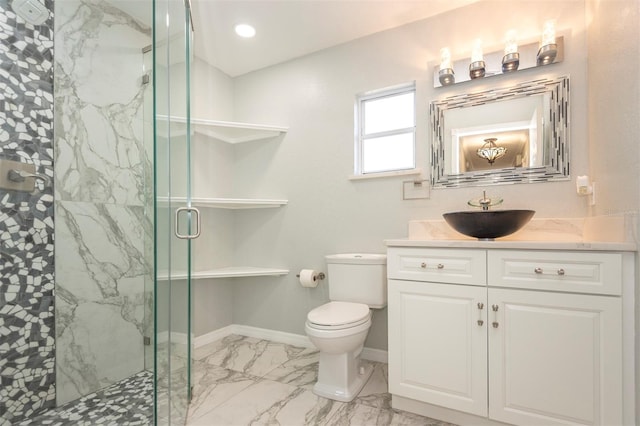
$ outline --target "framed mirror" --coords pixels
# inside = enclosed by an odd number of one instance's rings
[[[554,79],[542,79],[520,83],[514,86],[475,93],[458,95],[434,101],[430,104],[430,116],[432,132],[431,183],[434,188],[540,182],[569,179],[569,77],[561,77]]]

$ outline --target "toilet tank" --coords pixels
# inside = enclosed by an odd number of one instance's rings
[[[349,253],[329,255],[325,257],[327,263],[328,275],[329,297],[331,301],[341,301],[361,303],[367,304],[371,308],[384,308],[387,304],[386,255],[382,254]]]

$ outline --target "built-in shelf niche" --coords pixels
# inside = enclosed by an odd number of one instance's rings
[[[283,135],[288,131],[288,127],[268,125],[221,121],[194,118],[190,118],[190,130],[207,138],[231,144],[250,142],[268,141]],[[278,208],[288,204],[288,200],[282,199],[247,198],[205,197],[196,196],[189,199],[192,207],[236,210],[251,209]],[[247,266],[228,266],[230,267],[217,268],[192,272],[190,277],[194,280],[249,277],[283,276],[289,273],[288,269]],[[157,120],[164,120],[171,124],[171,136],[184,136],[187,132],[187,121],[185,117],[165,116],[158,116]],[[157,197],[158,207],[184,207],[188,201],[186,196],[170,197]],[[188,275],[186,271],[172,271],[171,280],[186,280]],[[158,278],[161,282],[169,279],[168,271],[159,272]],[[194,167],[197,167],[198,159],[194,159]]]

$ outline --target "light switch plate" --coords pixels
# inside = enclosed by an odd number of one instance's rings
[[[430,199],[430,185],[428,180],[415,180],[413,181],[403,181],[403,200],[420,199]]]

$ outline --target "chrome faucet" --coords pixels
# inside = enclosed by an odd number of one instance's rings
[[[486,191],[483,191],[483,197],[477,200],[473,199],[468,201],[468,205],[475,207],[480,207],[484,211],[488,211],[491,206],[500,205],[503,201],[501,198],[495,199],[487,198]]]

